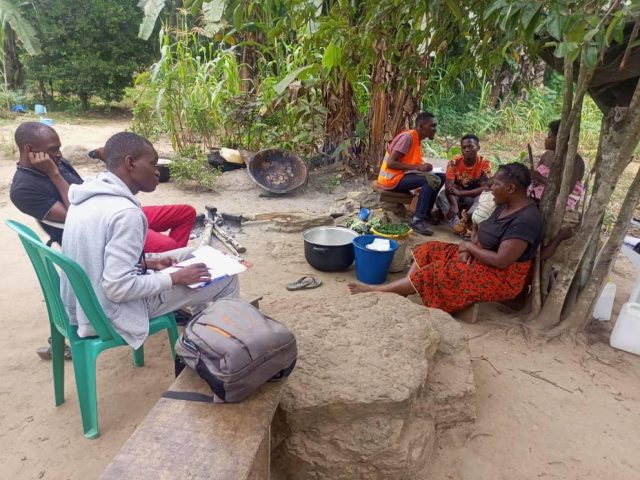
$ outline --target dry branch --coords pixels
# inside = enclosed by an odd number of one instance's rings
[[[521,369],[520,370],[520,371],[537,379],[541,380],[569,393],[573,393],[573,391],[561,386],[555,382],[544,377],[540,375],[538,371],[529,371]]]

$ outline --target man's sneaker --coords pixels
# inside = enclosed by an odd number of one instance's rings
[[[436,226],[440,224],[440,220],[430,215],[428,215],[422,220],[431,225],[436,225]]]
[[[424,220],[417,220],[419,221],[414,221],[411,225],[412,229],[417,233],[425,236],[429,236],[433,235],[434,232],[429,228],[427,222]]]

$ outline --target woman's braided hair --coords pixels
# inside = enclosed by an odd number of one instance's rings
[[[527,190],[531,183],[531,178],[529,170],[524,164],[516,162],[501,165],[496,173],[500,173],[510,179],[519,189]]]

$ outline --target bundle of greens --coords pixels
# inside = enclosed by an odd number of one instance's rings
[[[410,229],[409,225],[405,224],[385,224],[378,226],[374,227],[376,232],[384,235],[395,236],[403,236],[407,234]]]

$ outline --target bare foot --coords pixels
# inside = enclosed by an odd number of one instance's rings
[[[375,291],[375,287],[368,286],[363,284],[353,283],[349,283],[348,286],[349,289],[351,294],[363,293]]]

